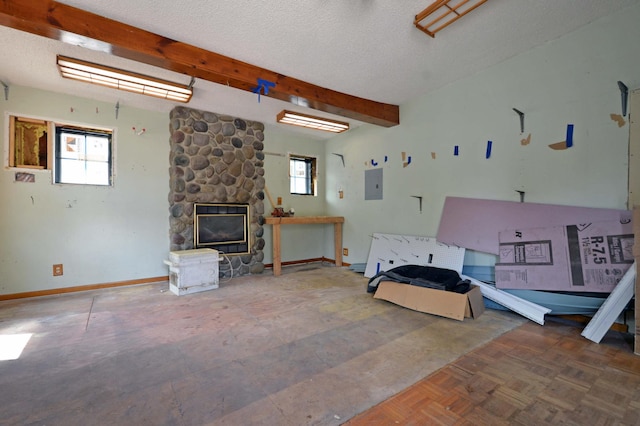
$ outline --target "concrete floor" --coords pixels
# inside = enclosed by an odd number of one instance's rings
[[[18,360],[0,361],[0,420],[6,425],[225,425],[338,425],[397,393],[458,358],[527,321],[509,312],[487,310],[481,317],[461,322],[412,311],[374,298],[364,290],[368,279],[345,268],[317,264],[285,269],[283,276],[264,275],[234,278],[212,291],[178,297],[168,291],[168,282],[29,299],[0,302],[0,336],[28,333],[33,334]]]

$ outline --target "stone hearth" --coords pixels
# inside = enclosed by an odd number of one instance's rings
[[[170,154],[170,251],[194,249],[193,221],[194,203],[247,203],[250,207],[251,235],[250,254],[230,256],[231,266],[225,261],[220,262],[221,277],[230,276],[232,265],[234,276],[260,273],[264,270],[263,235],[264,211],[264,128],[263,124],[229,116],[182,107],[175,107],[170,114],[171,149]]]

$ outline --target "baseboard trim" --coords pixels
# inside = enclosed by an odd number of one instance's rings
[[[281,262],[281,266],[288,266],[320,262],[326,262],[334,264],[336,263],[334,259],[323,257],[319,258],[314,258],[292,261]],[[271,263],[269,264],[265,264],[265,268],[273,268],[273,264]],[[343,262],[342,266],[349,266],[351,264]]]
[[[170,280],[168,276],[153,277],[115,282],[69,287],[10,294],[0,294],[0,301],[47,296],[86,291],[103,289],[159,282]],[[324,257],[319,258],[314,258],[292,261],[282,262],[282,266],[290,266],[310,263],[325,262],[335,264],[335,260]],[[265,268],[273,268],[273,263],[265,264]],[[343,262],[343,266],[349,267],[351,264]]]
[[[96,284],[52,289],[28,292],[10,294],[0,295],[0,301],[45,296],[54,295],[77,292],[111,288],[159,282],[170,280],[168,276],[160,276],[158,277],[154,277],[130,280],[116,282]]]

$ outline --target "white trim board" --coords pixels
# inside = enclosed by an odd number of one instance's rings
[[[598,310],[581,334],[584,337],[596,343],[599,343],[634,295],[635,291],[635,281],[637,273],[637,266],[635,261]]]
[[[549,314],[552,310],[542,306],[518,297],[468,276],[461,275],[461,278],[470,280],[472,284],[479,286],[483,296],[541,325],[544,325],[544,315]]]

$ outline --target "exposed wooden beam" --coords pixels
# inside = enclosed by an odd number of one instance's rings
[[[391,127],[399,124],[399,106],[382,103],[346,94],[312,84],[165,37],[76,8],[55,1],[43,0],[0,0],[0,25],[69,43],[69,35],[74,34],[75,44],[80,44],[78,37],[86,42],[81,45],[88,47],[99,45],[113,55],[163,68],[216,83],[228,85],[241,90],[252,91],[257,85],[258,78],[276,83],[265,96],[322,111],[386,127]]]

